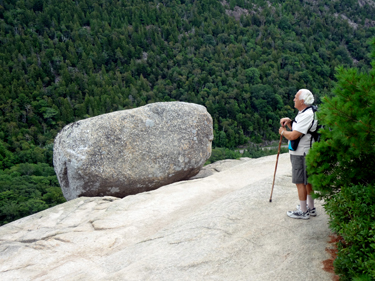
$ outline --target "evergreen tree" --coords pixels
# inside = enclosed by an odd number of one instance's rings
[[[368,72],[361,72],[355,68],[350,68],[338,67],[336,77],[338,81],[333,91],[334,95],[331,97],[324,97],[323,102],[319,109],[319,118],[321,123],[325,126],[322,132],[322,141],[314,144],[308,158],[312,182],[319,196],[324,198],[328,198],[336,193],[343,186],[347,186],[351,184],[365,184],[363,185],[375,184],[375,170],[367,168],[375,166],[375,102],[375,60],[372,63],[373,68]],[[375,58],[375,47],[372,55]],[[372,44],[375,46],[375,39]]]

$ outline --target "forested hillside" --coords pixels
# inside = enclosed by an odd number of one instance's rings
[[[368,40],[375,36],[375,2],[371,0],[320,1],[233,0],[229,1],[203,0],[198,1],[92,0],[75,1],[67,0],[0,0],[0,224],[28,215],[63,201],[52,165],[53,141],[58,131],[71,122],[113,111],[132,108],[159,101],[177,100],[197,103],[206,106],[214,120],[214,147],[234,147],[251,142],[276,139],[279,117],[295,115],[292,100],[298,88],[309,88],[318,98],[331,94],[336,66],[343,65],[368,70],[370,65]]]

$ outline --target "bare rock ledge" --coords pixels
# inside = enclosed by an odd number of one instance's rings
[[[122,199],[111,197],[79,198],[0,227],[0,280],[141,280],[289,280],[331,280],[332,276],[323,270],[322,261],[330,258],[326,250],[330,233],[327,223],[328,218],[321,206],[317,201],[318,216],[305,221],[289,219],[285,212],[294,207],[298,201],[296,188],[291,182],[291,169],[288,153],[280,156],[272,204],[269,200],[276,156],[269,156],[257,159],[243,159],[236,164],[222,165],[216,164],[216,172],[208,177],[171,184],[152,191],[129,196]]]

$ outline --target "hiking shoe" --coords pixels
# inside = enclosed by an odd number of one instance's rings
[[[310,216],[315,216],[313,217],[317,216],[316,210],[315,206],[313,209],[310,209],[307,203],[307,209],[309,212]],[[297,210],[300,210],[300,205],[297,205]]]
[[[297,210],[293,211],[288,211],[287,214],[289,217],[296,219],[305,219],[305,220],[310,218],[310,216],[309,211],[303,212],[300,210]]]

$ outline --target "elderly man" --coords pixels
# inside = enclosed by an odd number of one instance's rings
[[[279,129],[279,133],[284,137],[289,140],[289,150],[292,167],[292,182],[296,184],[300,203],[295,211],[288,211],[287,215],[292,218],[299,219],[308,219],[312,216],[316,216],[316,210],[314,206],[314,201],[311,195],[312,187],[307,181],[307,177],[305,159],[306,154],[308,153],[311,146],[311,134],[308,133],[312,126],[314,118],[314,112],[311,107],[314,101],[313,93],[306,89],[301,89],[296,94],[294,100],[294,106],[299,112],[294,121],[289,118],[282,118],[280,121],[281,127]],[[294,146],[294,142],[299,142],[297,147]],[[292,131],[288,131],[285,126],[286,126]]]

